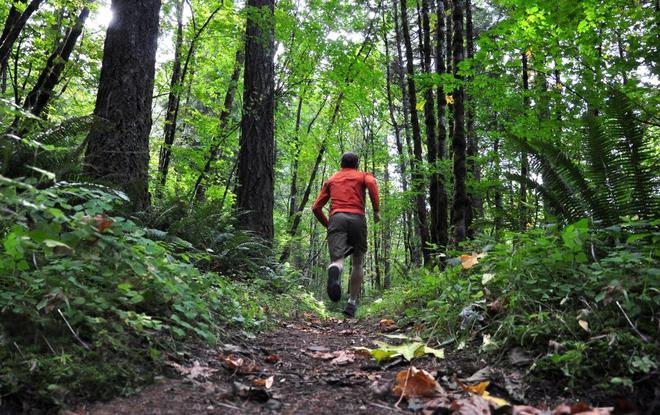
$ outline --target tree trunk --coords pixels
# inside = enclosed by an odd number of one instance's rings
[[[521,151],[520,158],[520,173],[523,179],[520,183],[519,228],[521,231],[525,231],[528,220],[527,201],[527,192],[526,179],[528,176],[528,158],[525,151]],[[522,57],[522,69],[523,103],[523,114],[526,115],[529,108],[529,76],[528,69],[527,52],[523,50]]]
[[[452,144],[453,156],[454,192],[452,210],[452,224],[454,228],[454,243],[458,244],[466,239],[466,225],[465,221],[466,211],[469,201],[467,197],[465,184],[466,176],[466,142],[464,126],[464,89],[462,85],[454,92],[454,116]],[[459,74],[458,68],[464,57],[463,36],[463,9],[461,0],[454,0],[452,13],[453,21],[453,75],[458,81],[463,81],[463,76]]]
[[[2,35],[0,37],[0,74],[6,74],[8,62],[14,44],[27,23],[32,14],[39,8],[43,0],[32,0],[25,8],[25,9],[22,13],[14,6],[11,7],[4,26]],[[26,0],[19,0],[20,3],[26,3]]]
[[[452,49],[453,39],[452,5],[452,0],[442,0],[444,5],[445,12],[446,38],[445,46],[446,52],[446,73],[450,74],[453,73],[453,53]],[[449,143],[451,143],[453,135],[453,106],[447,106],[447,113],[448,137]]]
[[[267,241],[272,241],[274,236],[273,221],[275,144],[274,133],[274,0],[248,0],[248,15],[246,33],[243,116],[241,122],[241,132],[238,174],[237,208],[245,213],[241,217],[241,228],[253,231]]]
[[[427,158],[431,172],[430,178],[429,195],[431,223],[430,232],[430,240],[434,247],[434,251],[438,253],[443,251],[443,246],[441,245],[442,235],[441,237],[442,227],[441,223],[440,202],[441,181],[437,171],[438,145],[436,139],[436,125],[433,89],[429,87],[424,90],[424,107],[425,129],[427,141]],[[422,18],[423,48],[422,53],[425,71],[429,74],[433,71],[432,66],[431,30],[430,26],[429,9],[429,0],[422,0]]]
[[[81,33],[86,20],[89,14],[89,8],[83,8],[76,21],[75,25],[68,30],[63,40],[49,57],[44,68],[32,89],[28,94],[22,107],[37,116],[40,116],[48,104],[53,94],[54,89],[60,80],[60,77],[67,63]]]
[[[401,10],[402,30],[406,52],[406,59],[409,108],[411,121],[413,144],[414,158],[411,162],[411,166],[413,181],[412,185],[416,195],[417,225],[421,239],[422,249],[422,254],[425,265],[430,263],[429,236],[426,217],[426,204],[424,180],[424,176],[422,172],[422,154],[421,135],[417,107],[416,88],[414,80],[414,75],[413,54],[408,21],[407,4],[406,0],[400,0]]]
[[[149,200],[148,187],[149,135],[152,123],[151,112],[161,0],[112,0],[113,18],[108,28],[104,46],[104,54],[94,114],[108,120],[113,124],[111,128],[104,126],[93,126],[88,136],[84,170],[89,176],[109,182],[124,189],[131,199],[133,210],[141,210],[148,206]]]
[[[472,82],[472,76],[469,76],[466,83],[466,118],[467,140],[467,169],[471,174],[473,183],[477,183],[480,179],[480,171],[477,163],[478,151],[478,143],[475,128],[475,106],[474,98],[471,94]],[[467,235],[471,240],[474,236],[475,232],[474,218],[480,213],[482,204],[481,196],[474,189],[469,194],[469,202],[466,213],[466,227]],[[467,58],[474,59],[474,32],[473,28],[471,0],[465,0],[466,22],[466,36]]]
[[[243,51],[240,48],[236,53],[235,63],[231,77],[228,84],[221,113],[219,117],[219,121],[218,140],[211,148],[208,155],[207,160],[202,171],[199,175],[195,183],[193,190],[193,195],[192,199],[198,200],[202,199],[205,192],[205,188],[202,184],[203,181],[210,172],[212,163],[217,159],[219,150],[229,135],[227,129],[240,76],[244,61]]]
[[[293,159],[291,165],[291,177],[289,197],[288,216],[290,222],[296,210],[297,196],[298,191],[297,186],[298,177],[299,157],[301,148],[299,135],[300,131],[303,100],[304,91],[298,98],[298,102],[296,114],[296,121],[293,140]]]
[[[171,153],[171,148],[175,138],[176,132],[176,125],[182,86],[181,60],[183,37],[183,11],[185,0],[180,0],[177,4],[176,8],[177,28],[173,66],[165,120],[163,130],[164,141],[159,152],[159,164],[158,168],[161,188],[166,183]]]
[[[446,249],[448,242],[448,197],[446,187],[447,180],[444,176],[444,172],[437,172],[437,193],[438,191],[436,228],[438,244],[442,248]],[[437,161],[445,160],[446,154],[446,142],[447,132],[446,109],[446,100],[443,85],[439,84],[437,88],[436,95],[438,116],[438,129],[437,150],[436,157]],[[445,24],[445,9],[443,0],[437,0],[437,20],[435,37],[436,45],[436,64],[435,69],[437,74],[442,76],[446,71],[446,65],[444,57],[444,42],[446,42],[446,36],[444,32]]]
[[[393,0],[393,16],[395,32],[395,43],[397,51],[396,68],[396,72],[398,85],[401,92],[402,100],[403,126],[407,155],[412,165],[412,149],[410,129],[410,115],[408,107],[408,95],[406,85],[403,65],[402,38],[398,13],[398,7],[397,0]],[[410,253],[411,261],[418,265],[422,262],[419,246],[419,242],[421,239],[418,226],[412,226],[416,221],[416,214],[414,209],[406,209],[407,215],[406,221],[407,247]],[[403,160],[403,166],[405,167],[405,156],[402,145],[400,149],[397,144],[397,148],[401,160]],[[407,192],[408,188],[407,178],[402,170],[402,180],[406,181],[404,191]],[[413,240],[413,231],[414,230],[415,237]]]
[[[501,231],[503,227],[502,214],[503,216],[502,195],[502,187],[499,182],[501,175],[500,159],[500,155],[499,148],[500,140],[499,136],[495,138],[493,150],[495,161],[495,180],[497,184],[495,189],[494,202],[494,224],[496,237],[498,235],[499,231]]]

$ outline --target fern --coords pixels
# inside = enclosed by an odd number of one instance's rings
[[[508,175],[513,180],[526,183],[530,187],[540,192],[549,206],[560,218],[568,222],[589,216],[607,225],[617,223],[622,216],[637,216],[650,219],[660,211],[660,202],[658,184],[658,162],[653,155],[653,150],[646,132],[637,121],[631,101],[621,92],[613,91],[602,117],[586,116],[584,122],[585,127],[582,140],[585,157],[581,160],[575,160],[554,143],[533,139],[528,141],[510,134],[509,140],[533,157],[532,166],[543,178],[543,183],[538,183],[519,175]]]
[[[68,119],[46,130],[22,138],[11,134],[5,134],[0,147],[3,163],[0,170],[7,177],[34,176],[34,171],[29,167],[34,167],[52,172],[58,177],[65,177],[80,167],[80,159],[86,144],[83,137],[93,125],[100,123],[107,126],[107,121],[94,115],[87,115]]]

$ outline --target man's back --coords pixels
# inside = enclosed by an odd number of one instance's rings
[[[319,196],[312,207],[315,214],[324,224],[327,224],[322,208],[329,199],[331,203],[330,215],[340,212],[365,215],[365,189],[369,191],[374,211],[378,213],[379,207],[379,198],[376,180],[371,174],[365,172],[361,172],[353,168],[342,168],[324,183]]]

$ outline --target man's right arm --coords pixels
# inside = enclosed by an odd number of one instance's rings
[[[316,200],[312,206],[312,210],[314,214],[319,221],[326,229],[329,225],[329,221],[323,211],[323,208],[330,198],[329,186],[326,181],[322,187],[321,192]]]

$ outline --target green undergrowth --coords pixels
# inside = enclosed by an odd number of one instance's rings
[[[323,311],[316,300],[291,283],[287,270],[268,266],[268,261],[247,248],[260,242],[239,234],[229,226],[208,223],[206,233],[197,228],[199,237],[216,235],[212,245],[195,244],[167,231],[149,228],[142,218],[127,218],[120,213],[126,198],[122,194],[100,186],[74,183],[53,183],[51,175],[45,180],[0,177],[0,301],[0,404],[55,407],[71,401],[104,399],[134,391],[141,384],[149,382],[166,360],[177,358],[187,346],[196,343],[213,345],[228,336],[267,328],[270,316],[286,314],[294,308],[319,313]]]
[[[458,348],[477,346],[477,352],[499,356],[511,347],[521,346],[537,357],[531,367],[533,373],[565,379],[567,386],[598,385],[605,389],[617,385],[632,389],[658,373],[658,320],[660,313],[660,242],[659,221],[649,223],[629,219],[619,225],[601,229],[584,219],[563,229],[552,227],[520,233],[506,233],[498,242],[484,238],[466,249],[469,253],[486,253],[473,268],[464,269],[459,258],[449,260],[445,271],[422,269],[394,283],[393,287],[362,310],[363,314],[388,315],[404,315],[402,323],[413,323],[424,326],[427,335],[432,335],[440,341],[454,340],[449,347]]]

